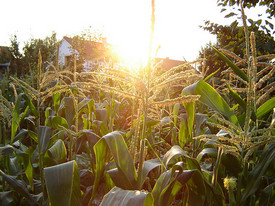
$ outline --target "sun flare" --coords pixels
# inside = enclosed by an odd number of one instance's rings
[[[125,65],[129,67],[142,67],[146,65],[148,60],[149,50],[148,52],[149,48],[148,43],[146,46],[146,40],[138,42],[134,42],[128,41],[124,39],[118,44],[114,46],[114,51],[116,54],[120,62]]]

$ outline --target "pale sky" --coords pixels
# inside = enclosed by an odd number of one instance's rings
[[[49,0],[45,1],[37,0],[0,0],[1,10],[0,37],[0,46],[9,46],[11,35],[16,34],[21,45],[31,38],[44,38],[51,35],[52,31],[56,31],[58,40],[61,40],[64,35],[71,36],[76,34],[80,34],[91,26],[93,28],[103,33],[109,43],[117,46],[125,55],[134,56],[142,55],[144,49],[148,48],[150,28],[151,10],[151,0],[79,0],[75,1],[67,0]],[[219,23],[225,24],[234,20],[232,19],[223,19],[225,13],[220,13],[220,8],[217,7],[216,0],[155,0],[156,8],[156,18],[154,42],[155,47],[160,46],[158,56],[182,60],[184,58],[189,61],[195,60],[201,48],[211,41],[215,43],[215,36],[211,35],[207,32],[199,28],[199,25],[204,25],[204,20],[209,20]]]

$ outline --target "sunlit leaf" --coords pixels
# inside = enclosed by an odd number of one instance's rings
[[[237,66],[231,61],[222,53],[219,51],[214,47],[212,47],[219,56],[225,61],[228,66],[230,66],[235,73],[237,75],[247,82],[248,82],[248,78],[246,74]]]
[[[111,206],[109,205],[116,206],[130,206],[128,205],[135,206],[153,206],[153,199],[150,193],[146,193],[141,191],[135,190],[124,190],[117,187],[114,187],[110,192],[105,195],[100,205],[103,206]]]
[[[212,109],[220,113],[233,123],[237,125],[238,124],[238,120],[229,106],[226,102],[219,94],[214,88],[207,83],[203,81],[200,81],[183,89],[182,93],[185,94],[193,94],[200,95],[200,99],[199,100],[208,106]]]
[[[262,105],[257,109],[257,113],[256,114],[257,118],[261,118],[262,117],[269,112],[274,108],[275,108],[275,97],[271,98],[273,99],[270,99]]]
[[[124,179],[124,180],[129,187],[131,187],[127,189],[133,189],[137,188],[137,174],[135,169],[134,164],[126,144],[122,136],[119,132],[115,131],[108,134],[104,136],[95,144],[94,149],[95,154],[96,158],[96,170],[93,193],[90,203],[92,201],[99,185],[99,182],[102,176],[108,153],[112,155],[116,164],[119,173]]]

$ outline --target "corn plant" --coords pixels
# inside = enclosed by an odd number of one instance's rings
[[[230,97],[238,104],[231,108],[219,93],[205,81],[201,81],[195,84],[183,91],[184,93],[197,94],[201,95],[200,101],[207,105],[215,111],[208,123],[211,128],[216,128],[220,130],[217,134],[205,134],[194,138],[207,142],[204,149],[197,158],[201,159],[204,155],[217,157],[213,172],[213,185],[219,180],[219,174],[222,175],[222,168],[234,177],[225,177],[224,184],[229,194],[229,204],[234,205],[261,204],[270,203],[272,197],[271,193],[266,194],[264,190],[258,194],[257,198],[261,203],[255,201],[256,196],[255,192],[261,190],[260,182],[269,188],[273,186],[270,183],[272,178],[265,182],[261,181],[262,176],[267,178],[266,174],[272,171],[269,168],[274,157],[274,121],[271,114],[275,104],[275,99],[272,95],[273,87],[273,82],[266,81],[274,74],[274,65],[270,62],[259,62],[259,60],[274,58],[273,54],[265,56],[256,57],[255,37],[252,31],[249,41],[247,27],[244,26],[246,39],[246,52],[247,59],[243,59],[228,51],[215,49],[216,52],[227,64],[231,68],[224,72],[230,73],[230,79],[224,88],[228,89]],[[238,63],[234,63],[226,57],[226,55],[235,59]],[[229,157],[234,163],[234,168],[227,162]],[[248,181],[247,176],[253,177],[253,181]],[[256,71],[264,65],[265,68],[258,71]],[[247,66],[244,70],[238,66]],[[245,18],[243,13],[244,24],[245,25]],[[242,110],[245,113],[238,113]],[[269,199],[264,200],[263,196]],[[254,152],[259,153],[257,156]]]

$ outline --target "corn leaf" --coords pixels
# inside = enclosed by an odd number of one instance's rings
[[[249,175],[248,179],[254,181],[249,181],[247,187],[246,187],[244,192],[242,195],[241,200],[241,204],[239,205],[244,205],[248,197],[256,192],[259,186],[260,182],[264,175],[270,165],[274,163],[275,153],[275,143],[268,145],[264,150],[262,155],[255,167],[251,172]]]
[[[51,135],[51,128],[46,126],[40,126],[39,129],[40,130],[39,133],[39,140],[38,145],[40,149],[40,153],[43,154],[45,153],[48,147]]]
[[[48,194],[50,205],[55,206],[65,205],[70,206],[80,206],[81,204],[80,179],[77,165],[75,161],[71,161],[65,163],[45,168],[44,170],[45,176],[45,180]]]
[[[64,97],[63,100],[65,112],[65,118],[67,121],[69,129],[70,128],[71,128],[75,114],[74,99],[71,97]]]
[[[9,155],[9,154],[13,153],[14,149],[15,148],[10,145],[6,145],[2,147],[0,147],[0,158],[3,156]]]
[[[174,146],[167,152],[166,153],[163,158],[163,162],[166,167],[174,161],[175,163],[175,159],[180,157],[183,156],[187,156],[187,152],[183,150],[180,146],[174,145],[176,146]]]
[[[38,202],[36,202],[32,195],[29,192],[24,184],[20,181],[16,180],[17,179],[13,176],[12,176],[5,174],[0,168],[0,174],[3,178],[16,192],[21,194],[22,196],[26,198],[34,205],[38,205]]]
[[[17,130],[19,126],[20,118],[19,120],[20,116],[20,111],[21,103],[24,93],[20,93],[18,96],[16,101],[15,104],[13,112],[13,115],[11,127],[11,142],[13,142],[13,140],[17,131]]]
[[[54,144],[53,146],[49,148],[48,153],[49,151],[49,157],[50,155],[51,159],[56,160],[54,161],[58,164],[62,163],[66,160],[67,154],[67,150],[64,142],[60,139],[58,139]]]
[[[219,94],[214,88],[207,83],[203,81],[199,81],[199,82],[193,84],[188,87],[184,88],[182,92],[184,95],[189,94],[201,95],[199,100],[208,106],[212,109],[220,113],[225,116],[228,120],[237,125],[238,124],[238,120],[229,106],[226,102]]]
[[[262,105],[258,108],[256,114],[257,118],[261,118],[262,117],[269,112],[275,107],[275,97],[273,97],[273,98],[269,100]]]
[[[124,190],[120,188],[116,187],[115,186],[112,190],[105,195],[100,205],[103,206],[111,206],[109,205],[116,206],[129,206],[127,205],[136,206],[153,206],[153,199],[151,194],[136,190]]]
[[[133,189],[137,188],[137,175],[132,158],[130,154],[126,144],[122,136],[119,132],[115,131],[108,134],[104,136],[95,144],[94,149],[95,154],[96,158],[96,170],[93,193],[90,202],[91,203],[94,197],[96,192],[99,185],[100,178],[101,178],[103,173],[106,161],[107,155],[111,154],[113,157],[118,170],[119,174],[125,183],[123,184],[127,185],[128,189]],[[117,173],[114,174],[117,175]]]
[[[212,47],[215,51],[221,58],[222,59],[226,62],[227,65],[231,67],[234,72],[234,73],[247,82],[248,82],[248,78],[246,74],[236,65],[231,61],[222,53],[219,51],[214,47]]]

